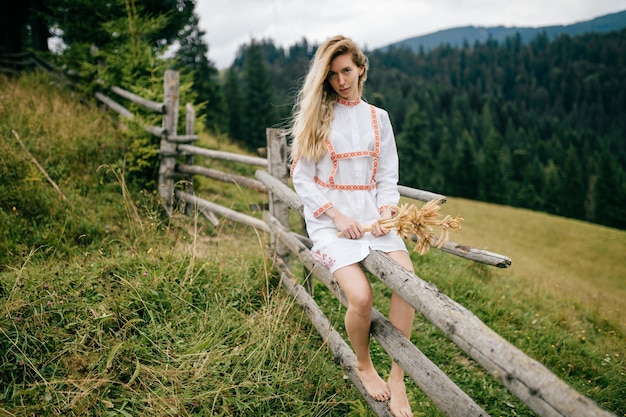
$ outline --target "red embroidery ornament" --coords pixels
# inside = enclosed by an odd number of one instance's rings
[[[337,153],[329,139],[325,140],[333,166],[327,182],[316,176],[314,178],[315,182],[319,185],[326,188],[339,190],[358,191],[369,191],[375,189],[376,185],[375,178],[378,167],[378,156],[380,152],[380,134],[378,120],[376,114],[376,110],[374,106],[370,104],[370,108],[372,119],[372,126],[374,130],[375,140],[374,151],[354,151],[342,153]],[[361,184],[336,184],[334,180],[335,175],[338,169],[338,161],[342,159],[347,159],[357,157],[363,157],[368,156],[373,157],[373,169],[370,184],[365,185]]]
[[[351,107],[356,106],[361,103],[361,99],[360,98],[356,100],[347,100],[339,98],[337,102],[340,104]]]
[[[311,253],[313,258],[324,267],[329,270],[330,270],[335,263],[336,261],[335,259],[320,251],[321,250],[315,250],[317,251]]]
[[[313,214],[314,217],[317,218],[323,213],[329,209],[333,206],[332,203],[326,203],[315,211]]]

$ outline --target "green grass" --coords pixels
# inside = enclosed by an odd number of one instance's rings
[[[132,415],[307,415],[309,410],[340,410],[345,399],[335,399],[346,387],[338,371],[326,386],[313,383],[300,375],[332,364],[332,360],[302,318],[302,314],[276,287],[276,278],[266,264],[260,247],[256,256],[226,258],[216,242],[197,254],[198,261],[191,261],[192,247],[179,235],[180,241],[165,235],[162,242],[135,244],[130,254],[127,247],[106,244],[83,259],[72,258],[66,263],[33,263],[2,276],[3,287],[15,278],[14,285],[3,298],[2,363],[3,388],[2,399],[6,410],[16,415],[44,413],[52,415],[106,415],[126,412]],[[176,250],[166,250],[166,242],[181,247]]]
[[[130,136],[115,129],[109,117],[91,105],[76,104],[72,93],[58,89],[42,76],[29,76],[16,80],[0,79],[0,135],[0,228],[0,414],[11,416],[121,416],[355,416],[372,415],[302,312],[279,287],[276,273],[267,255],[268,236],[225,220],[215,229],[201,218],[165,217],[154,193],[137,190],[125,183],[124,155]],[[454,241],[510,256],[514,266],[505,270],[486,267],[433,249],[424,256],[413,255],[416,273],[468,308],[510,342],[546,365],[570,385],[620,417],[626,415],[626,385],[624,309],[626,236],[625,232],[532,212],[451,198],[443,211],[466,218]],[[417,314],[412,341],[492,416],[531,416],[535,415],[426,321]],[[268,201],[264,195],[201,178],[194,185],[198,195],[255,216],[248,205]],[[317,282],[314,296],[332,321],[342,332],[343,307]],[[69,199],[65,203],[36,169],[11,134],[15,130]],[[411,381],[407,381],[415,416],[442,415]],[[377,308],[386,313],[390,291],[373,278]],[[383,374],[389,370],[389,357],[375,341],[372,345],[374,360]],[[201,145],[233,151],[240,151],[223,139],[201,135]],[[251,175],[255,169],[219,163],[224,168]]]
[[[453,238],[462,243],[510,256],[513,261],[511,269],[499,272],[498,276],[505,279],[512,276],[524,281],[530,290],[548,294],[567,303],[572,302],[589,312],[593,312],[600,320],[608,320],[626,332],[626,265],[623,261],[626,253],[626,231],[609,228],[588,223],[521,209],[493,205],[451,198],[444,208],[446,213],[460,213],[465,219],[462,232]]]

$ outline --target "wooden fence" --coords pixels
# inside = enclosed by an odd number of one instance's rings
[[[35,54],[30,52],[22,52],[24,53],[0,54],[0,72],[10,75],[16,75],[27,69],[34,69],[34,68],[53,73],[58,74],[59,71],[52,65],[48,62],[42,59]]]
[[[186,104],[185,133],[178,135],[178,72],[167,71],[164,81],[164,103],[158,103],[146,100],[120,88],[111,88],[113,93],[150,111],[163,114],[163,126],[145,126],[146,131],[160,137],[159,193],[166,211],[171,214],[175,201],[185,201],[187,212],[196,211],[206,216],[213,225],[219,225],[218,216],[247,225],[270,234],[273,254],[281,276],[281,283],[303,308],[348,376],[378,416],[391,415],[385,404],[375,401],[367,395],[355,371],[356,358],[348,345],[330,323],[304,286],[295,279],[290,269],[290,263],[296,258],[311,275],[319,280],[345,305],[345,297],[331,274],[314,260],[310,251],[311,243],[308,238],[289,229],[289,214],[291,210],[303,216],[302,201],[288,185],[287,136],[284,130],[267,129],[267,158],[253,157],[201,148],[190,144],[195,141],[193,106]],[[612,415],[559,379],[542,364],[526,355],[492,330],[472,313],[438,290],[436,286],[405,270],[380,252],[372,251],[362,262],[363,267],[400,295],[466,353],[540,416],[596,417]],[[378,312],[373,310],[371,333],[393,359],[445,415],[460,417],[487,416],[488,414],[457,386],[431,361]],[[264,212],[262,220],[213,203],[193,194],[193,175],[205,176],[221,181],[231,182],[269,194],[269,210]],[[502,255],[448,242],[440,249],[448,253],[495,267],[507,268],[512,260]],[[259,166],[254,179],[194,165],[194,156]],[[426,191],[400,186],[400,193],[405,197],[422,201],[438,199],[443,203],[447,197]],[[123,117],[133,118],[132,113],[106,95],[98,93],[96,97]],[[175,188],[175,182],[182,178],[187,180],[185,190]]]

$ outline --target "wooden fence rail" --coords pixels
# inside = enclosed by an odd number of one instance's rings
[[[506,256],[491,252],[477,249],[451,242],[447,242],[440,250],[471,260],[488,265],[502,268],[506,268],[511,265],[511,260]],[[256,171],[255,176],[270,190],[279,198],[288,204],[288,206],[303,217],[303,207],[301,199],[291,188],[287,187],[279,180],[275,178],[265,171]],[[428,201],[429,194],[421,190],[416,190],[422,193],[407,193],[413,195],[420,195],[424,200],[421,201]]]
[[[305,289],[295,281],[289,269],[290,257],[294,256],[310,274],[318,279],[345,305],[345,298],[331,274],[315,262],[310,252],[311,243],[309,239],[289,229],[289,209],[303,215],[302,201],[288,185],[286,132],[278,129],[268,129],[267,159],[206,149],[188,144],[197,138],[193,133],[194,113],[188,104],[185,135],[178,135],[178,73],[167,71],[164,81],[164,103],[151,103],[117,88],[111,91],[154,112],[164,108],[162,128],[151,127],[150,131],[161,138],[160,148],[159,191],[166,211],[171,214],[174,200],[185,202],[188,213],[196,209],[217,225],[216,215],[247,225],[270,234],[282,285],[304,309],[349,377],[378,416],[389,416],[389,408],[367,396],[355,371],[355,357],[348,345],[333,328]],[[590,399],[575,391],[543,366],[506,341],[465,308],[440,292],[436,286],[403,269],[380,252],[371,251],[362,263],[363,267],[404,298],[420,313],[437,327],[452,341],[540,416],[551,417],[608,417],[613,415],[599,407]],[[448,416],[460,417],[487,416],[486,412],[479,406],[378,312],[373,310],[372,334],[389,354],[406,372],[442,412]],[[193,194],[193,175],[200,175],[268,193],[270,210],[261,219],[218,205]],[[511,266],[511,260],[506,256],[449,242],[440,250],[474,261],[501,268]],[[255,173],[255,179],[194,165],[193,156],[231,161],[261,167]],[[423,201],[437,199],[443,204],[447,197],[432,192],[400,186],[401,196]],[[185,190],[175,189],[174,182],[181,177],[189,180]],[[105,100],[100,96],[100,100],[125,117],[130,115]]]
[[[23,52],[19,53],[0,54],[0,71],[9,74],[18,74],[27,69],[37,69],[60,76],[62,72],[49,62],[41,58],[37,54],[30,52]],[[66,75],[72,75],[70,72]]]
[[[542,416],[564,416],[589,417],[610,415],[597,407],[593,402],[568,386],[537,361],[533,360],[493,331],[472,313],[440,292],[434,284],[428,283],[396,264],[380,252],[370,250],[370,255],[362,261],[362,265],[395,292],[402,295],[413,307],[438,328],[460,348],[488,371],[529,407]],[[288,235],[278,229],[277,222],[272,222],[273,232],[281,234],[281,239],[287,242],[293,253],[297,254],[301,262],[337,296],[340,291],[332,278],[324,275],[313,259],[304,243],[305,239],[294,234]],[[408,372],[409,365],[418,358],[415,352],[402,358],[393,347],[377,337],[377,325],[373,322],[372,331],[375,336],[396,362],[398,362],[441,410],[445,412],[448,403],[436,400],[439,393],[430,394],[425,388],[424,377],[427,373],[419,372],[414,376]],[[446,413],[451,416],[487,415],[482,411],[462,409],[460,414]],[[267,178],[264,174],[260,174],[260,178]],[[406,342],[395,345],[406,346]]]
[[[374,308],[372,320],[372,334],[381,345],[392,355],[392,359],[398,362],[423,392],[431,398],[436,406],[448,416],[462,417],[487,416],[488,414],[483,410],[453,382],[379,312]],[[309,270],[347,307],[346,299],[338,285],[328,270],[318,265],[313,258],[309,249],[302,242],[301,238],[296,234],[287,230],[274,218],[267,213],[264,218],[271,228],[273,233],[279,234],[280,238]],[[307,306],[307,313],[318,315],[317,308],[312,306],[313,301],[308,301]],[[285,265],[281,261],[278,266]]]

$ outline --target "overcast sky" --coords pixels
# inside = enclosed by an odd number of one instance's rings
[[[209,58],[220,70],[230,66],[240,45],[247,43],[252,39],[272,39],[277,46],[288,47],[304,37],[311,43],[319,43],[338,33],[350,37],[362,48],[373,49],[401,40],[459,26],[473,25],[478,26],[515,26],[536,27],[552,25],[564,25],[587,20],[626,9],[626,0],[398,0],[197,0],[196,11],[200,18],[200,28],[206,32],[206,40],[209,46]]]

